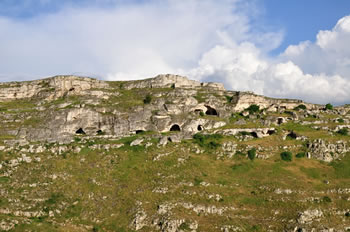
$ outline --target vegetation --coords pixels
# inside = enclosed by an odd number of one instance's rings
[[[343,123],[344,123],[344,119],[340,118],[336,120],[338,121],[336,122]]]
[[[325,109],[328,110],[333,110],[333,105],[329,103],[325,105]]]
[[[296,158],[304,158],[306,156],[305,153],[306,152],[300,152],[296,154]]]
[[[280,154],[282,160],[290,162],[291,160],[292,162],[292,153],[288,151],[285,151]]]
[[[150,104],[152,100],[152,96],[149,94],[147,94],[144,100],[143,99],[144,104]]]
[[[258,105],[254,104],[250,105],[246,110],[251,114],[253,114],[259,112],[260,108]]]
[[[344,136],[348,135],[348,131],[349,133],[348,128],[344,127],[344,128],[338,130],[337,133],[341,135],[345,135]]]
[[[208,149],[216,149],[222,145],[218,142],[224,137],[222,135],[218,134],[207,134],[205,135],[198,133],[194,135],[193,138],[196,144],[197,144],[201,147]]]
[[[248,157],[250,160],[254,160],[256,156],[256,150],[257,149],[253,148],[249,150],[248,151]]]
[[[232,103],[233,97],[234,96],[231,96],[225,95],[225,97],[227,101],[227,103]]]
[[[305,110],[308,108],[303,104],[302,104],[298,105],[298,106],[293,109],[295,110]]]
[[[172,88],[130,90],[125,82],[112,82],[110,86],[108,98],[96,100],[96,96],[65,96],[52,101],[42,101],[38,95],[31,101],[0,102],[1,131],[0,168],[0,209],[9,209],[10,213],[0,214],[0,223],[19,222],[11,231],[134,231],[135,216],[142,210],[146,213],[149,224],[139,231],[160,231],[159,225],[166,225],[171,220],[181,220],[176,230],[191,231],[193,221],[199,223],[198,231],[219,231],[223,225],[239,227],[239,231],[280,231],[295,227],[299,214],[308,209],[319,209],[325,214],[309,225],[318,229],[317,225],[325,225],[329,228],[337,228],[350,218],[348,195],[350,175],[350,154],[339,154],[340,159],[329,163],[314,159],[315,154],[305,145],[322,138],[327,144],[336,144],[339,140],[350,142],[348,132],[332,133],[344,120],[340,120],[338,110],[317,112],[304,120],[308,123],[290,120],[279,125],[272,124],[280,117],[289,117],[294,114],[302,115],[306,106],[302,104],[292,110],[281,112],[265,112],[259,115],[259,105],[252,105],[247,109],[254,117],[244,117],[236,112],[224,112],[217,117],[205,116],[204,112],[191,108],[191,112],[170,116],[171,124],[179,123],[182,131],[190,120],[198,120],[204,127],[192,127],[201,132],[179,142],[171,139],[182,133],[149,131],[133,126],[131,130],[137,134],[119,139],[102,136],[106,132],[84,127],[87,135],[75,136],[70,144],[34,142],[27,144],[15,144],[12,150],[5,149],[11,141],[19,138],[37,127],[47,127],[47,122],[56,123],[47,119],[59,111],[65,116],[73,107],[78,110],[82,107],[104,111],[102,121],[117,117],[121,120],[132,120],[129,113],[136,108],[152,111],[148,116],[163,115],[165,110],[154,106],[159,102],[174,104],[179,100],[168,97],[181,91]],[[208,89],[204,91],[197,88],[194,98],[209,105],[216,97],[224,107],[233,108],[230,92],[218,94]],[[234,135],[216,132],[220,130],[242,128],[262,128],[275,127],[274,133],[262,138],[253,138],[249,132],[241,132]],[[308,140],[281,139],[286,131],[292,131]],[[223,214],[196,212],[188,206],[206,210],[223,210]],[[21,216],[21,212],[44,212],[41,216],[27,217]],[[46,148],[44,152],[26,152],[39,146]],[[158,212],[162,205],[170,213],[162,216]],[[225,126],[216,129],[216,122],[226,122]],[[144,140],[140,145],[130,146],[137,139]],[[305,159],[306,152],[310,152],[312,159]],[[31,158],[30,162],[25,161],[21,154]],[[165,146],[160,145],[160,140],[168,142]],[[259,159],[255,150],[259,149]],[[153,226],[152,221],[158,221]]]

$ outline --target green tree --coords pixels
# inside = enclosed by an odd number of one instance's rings
[[[338,133],[345,136],[348,135],[348,128],[343,128],[337,131],[337,133]]]
[[[251,105],[245,110],[249,111],[250,114],[258,112],[260,108],[259,107],[258,105],[254,104]]]
[[[326,103],[325,109],[328,110],[332,110],[333,109],[333,105],[329,103],[327,105]]]
[[[292,162],[292,153],[288,151],[284,151],[286,152],[282,152],[280,155],[282,160],[290,162],[291,160]]]
[[[249,150],[248,153],[248,157],[250,160],[254,160],[256,156],[256,150],[257,149],[253,148]]]
[[[144,104],[150,104],[152,100],[152,96],[149,94],[147,94],[144,100],[143,99]]]

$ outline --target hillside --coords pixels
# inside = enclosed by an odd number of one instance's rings
[[[148,79],[135,81],[102,81],[86,77],[68,76],[59,76],[33,81],[0,83],[0,230],[9,231],[221,231],[350,231],[350,154],[348,130],[350,126],[350,106],[335,107],[306,103],[300,100],[271,98],[248,92],[226,91],[221,83],[202,83],[180,76],[167,74]]]

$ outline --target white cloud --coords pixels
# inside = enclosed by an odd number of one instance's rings
[[[340,75],[350,80],[350,46],[348,46],[350,39],[350,16],[347,16],[340,19],[332,30],[322,30],[317,34],[315,43],[309,42],[311,41],[301,42],[299,45],[289,46],[283,55],[284,60],[291,60],[306,72],[311,74],[324,73],[330,75]]]
[[[190,0],[186,1],[172,0],[150,0],[145,3],[129,2],[125,5],[123,0],[94,0],[112,5],[108,7],[99,7],[95,4],[79,7],[66,1],[57,11],[23,19],[18,18],[0,17],[0,80],[7,81],[14,77],[18,80],[60,74],[85,74],[107,79],[136,79],[154,76],[160,73],[179,73],[202,81],[221,81],[228,89],[254,91],[260,94],[276,97],[301,98],[307,101],[318,103],[334,102],[343,103],[350,101],[350,55],[350,48],[347,44],[350,39],[350,16],[342,18],[332,30],[319,32],[315,42],[305,41],[288,47],[285,52],[278,57],[269,57],[268,52],[280,45],[284,33],[280,31],[267,31],[252,24],[252,20],[258,13],[252,2],[239,0]],[[42,5],[50,4],[51,0],[44,0]]]
[[[161,1],[154,0],[144,4],[120,4],[110,8],[84,7],[86,8],[67,7],[58,12],[47,15],[40,15],[36,17],[23,20],[4,18],[0,18],[0,32],[1,36],[0,51],[0,69],[3,75],[28,73],[40,76],[61,73],[76,73],[99,74],[110,77],[118,76],[122,73],[139,78],[153,75],[164,72],[173,72],[179,68],[184,69],[191,67],[196,64],[201,54],[222,41],[221,33],[225,33],[234,40],[243,40],[248,37],[249,25],[248,19],[245,15],[235,11],[238,3],[234,0],[224,0],[219,2],[212,0],[194,1],[177,1],[173,0]]]
[[[350,15],[339,20],[336,26],[330,31],[320,31],[317,36],[317,41],[314,43],[307,41],[302,42],[298,45],[290,45],[280,57],[276,58],[270,58],[265,55],[264,49],[253,44],[244,42],[240,43],[228,43],[224,46],[217,46],[204,54],[198,64],[198,67],[189,71],[188,75],[194,76],[198,79],[208,80],[214,80],[225,83],[226,87],[236,90],[253,91],[257,93],[275,97],[297,98],[316,103],[324,103],[331,102],[341,104],[350,102],[350,47],[347,45],[350,40]]]

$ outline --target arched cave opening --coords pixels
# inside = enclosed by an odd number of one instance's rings
[[[255,138],[258,138],[258,136],[256,132],[252,132],[249,134]]]
[[[201,109],[195,109],[194,112],[199,115],[204,112],[203,111],[202,109]]]
[[[276,133],[276,131],[274,130],[268,130],[267,134],[271,135]]]
[[[204,130],[204,127],[202,125],[198,125],[197,128],[198,131],[200,131]]]
[[[145,132],[144,130],[136,130],[135,133],[137,134],[141,134]]]
[[[218,116],[217,110],[209,106],[206,106],[207,109],[206,114],[207,115],[211,115]]]
[[[80,134],[85,135],[86,134],[84,130],[81,128],[79,128],[76,132],[76,134]]]
[[[181,131],[181,129],[179,125],[177,124],[175,124],[171,126],[170,131]]]
[[[277,121],[278,124],[282,124],[284,121],[284,119],[282,118],[278,118]]]
[[[287,133],[287,138],[294,139],[296,139],[298,137],[296,133],[292,131],[288,134]]]

